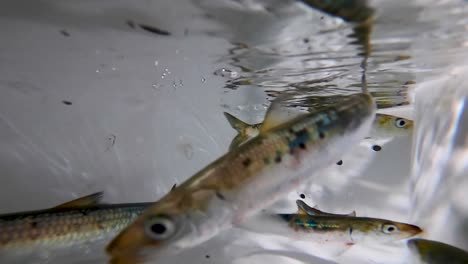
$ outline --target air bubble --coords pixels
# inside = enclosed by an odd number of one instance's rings
[[[162,85],[156,82],[152,84],[152,88],[155,90],[159,90],[162,86]]]
[[[214,73],[214,75],[232,79],[237,78],[239,77],[239,73],[235,71],[224,68],[223,68],[216,70]]]

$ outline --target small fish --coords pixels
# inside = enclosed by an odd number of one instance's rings
[[[120,231],[128,225],[152,203],[112,204],[104,204],[100,203],[103,193],[99,192],[76,199],[49,209],[34,211],[13,213],[0,215],[0,253],[8,253],[23,254],[37,250],[48,250],[52,249],[76,246],[93,241],[103,240],[108,241]]]
[[[377,113],[370,132],[366,138],[373,138],[377,139],[386,138],[391,138],[401,136],[406,136],[411,134],[415,123],[411,120],[391,115]],[[233,128],[239,133],[234,137],[228,149],[231,150],[237,147],[253,137],[257,136],[262,125],[262,123],[252,124],[248,124],[226,112],[224,114],[232,128]]]
[[[423,239],[416,238],[408,241],[407,245],[410,250],[414,255],[420,263],[429,264],[468,264],[468,252],[461,249],[441,242]]]
[[[341,242],[346,245],[350,246],[358,243],[377,242],[382,243],[404,239],[415,236],[423,231],[418,226],[382,219],[366,217],[356,217],[354,212],[348,215],[344,215],[324,213],[318,215],[309,211],[310,207],[303,202],[298,200],[298,213],[294,214],[279,214],[281,218],[289,223],[289,227],[300,234],[300,236],[307,240],[311,239],[316,242]],[[303,209],[305,204],[306,211]]]
[[[111,258],[111,263],[137,263],[142,262],[151,255],[171,255],[209,240],[223,230],[242,223],[254,214],[273,203],[300,184],[316,176],[315,172],[324,169],[332,164],[368,133],[375,114],[375,103],[369,94],[355,94],[347,97],[338,105],[327,107],[315,112],[281,118],[281,105],[275,102],[271,106],[257,136],[219,158],[178,186],[148,209],[129,226],[120,233],[107,247],[107,251]]]
[[[310,243],[312,253],[316,249],[320,251],[315,253],[323,257],[336,257],[342,254],[352,246],[358,244],[364,245],[379,244],[384,244],[395,241],[412,237],[422,232],[421,228],[417,226],[384,219],[365,217],[356,217],[354,211],[349,214],[333,214],[315,210],[300,200],[297,200],[298,212],[290,214],[281,214],[261,213],[257,214],[241,225],[241,227],[254,233],[276,235],[297,241]]]
[[[414,121],[400,117],[395,116],[386,114],[377,114],[371,129],[370,137],[375,138],[381,138],[385,137],[389,138],[401,136],[409,136],[413,131],[414,125]]]

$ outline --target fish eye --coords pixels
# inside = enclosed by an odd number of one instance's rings
[[[145,231],[148,236],[153,239],[157,240],[161,240],[166,239],[170,237],[174,234],[176,229],[174,223],[171,218],[159,216],[153,218],[149,220],[145,223]]]
[[[398,227],[392,224],[384,224],[382,227],[382,231],[387,234],[391,234],[397,231],[398,231]]]
[[[401,128],[405,127],[406,123],[406,121],[405,120],[401,118],[397,118],[395,122],[396,127]]]

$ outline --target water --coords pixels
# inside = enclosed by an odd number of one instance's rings
[[[427,233],[427,237],[457,245],[462,248],[467,248],[468,244],[465,234],[467,209],[465,201],[466,197],[461,190],[466,190],[467,160],[467,128],[466,107],[468,91],[464,86],[465,80],[466,66],[455,67],[442,78],[426,84],[420,87],[416,94],[417,101],[415,115],[420,124],[419,129],[415,137],[411,187],[412,193],[412,218],[422,223],[426,226],[431,226]],[[431,95],[426,91],[431,90]]]
[[[417,129],[412,138],[399,138],[389,143],[368,140],[320,179],[292,193],[269,210],[287,212],[295,211],[294,202],[303,193],[307,202],[326,211],[345,212],[356,210],[357,214],[415,223],[426,229],[426,236],[468,249],[466,238],[468,208],[466,204],[466,116],[465,112],[468,36],[468,4],[462,0],[372,1],[370,6],[375,12],[375,22],[360,27],[316,10],[296,1],[268,0],[183,1],[175,5],[173,1],[60,2],[43,0],[34,2],[6,1],[0,13],[4,38],[0,45],[0,165],[4,174],[0,182],[0,210],[4,212],[46,208],[75,197],[103,190],[108,202],[155,201],[170,189],[225,152],[234,134],[221,112],[227,111],[250,123],[261,122],[270,100],[284,95],[291,96],[291,105],[313,107],[343,95],[368,90],[375,98],[381,111],[416,119]],[[235,229],[222,234],[212,241],[177,257],[180,261],[227,263],[258,263],[262,261],[272,263],[331,263],[403,263],[406,259],[404,245],[364,247],[354,247],[338,257],[322,254],[324,249],[289,239]],[[135,27],[140,22],[171,32],[170,37],[154,34]],[[105,258],[100,250],[91,250],[83,262],[101,262]],[[48,257],[46,263],[60,263],[60,258]],[[383,147],[378,153],[371,149],[375,144]],[[80,254],[73,254],[73,259],[80,263]],[[315,254],[329,260],[319,260],[309,254]]]

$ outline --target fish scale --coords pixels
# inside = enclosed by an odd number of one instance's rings
[[[364,102],[357,100],[355,110],[352,106],[346,105],[346,109],[348,113],[344,112],[339,108],[331,108],[324,113],[319,113],[314,118],[310,118],[310,115],[301,116],[275,128],[273,132],[266,135],[261,135],[253,139],[251,144],[240,146],[238,151],[244,153],[241,155],[236,155],[238,152],[232,152],[233,159],[226,159],[224,163],[220,169],[219,177],[213,178],[208,180],[216,180],[216,184],[224,187],[230,189],[238,185],[238,183],[246,180],[259,172],[269,166],[274,166],[275,162],[280,164],[285,155],[294,156],[294,151],[299,148],[299,144],[290,144],[290,139],[298,138],[297,133],[305,130],[308,138],[301,143],[307,145],[315,144],[320,145],[320,139],[330,132],[330,128],[335,128],[337,120],[352,119],[361,111],[369,105]],[[336,135],[326,135],[330,137]],[[206,185],[214,184],[210,182]],[[225,177],[224,175],[230,175]]]
[[[115,234],[132,222],[150,203],[137,203],[135,204],[127,204],[99,205],[91,208],[67,209],[51,209],[36,211],[0,215],[0,251],[11,250],[25,250],[40,246],[47,247],[62,247],[76,245],[86,242],[95,241],[111,234]]]

